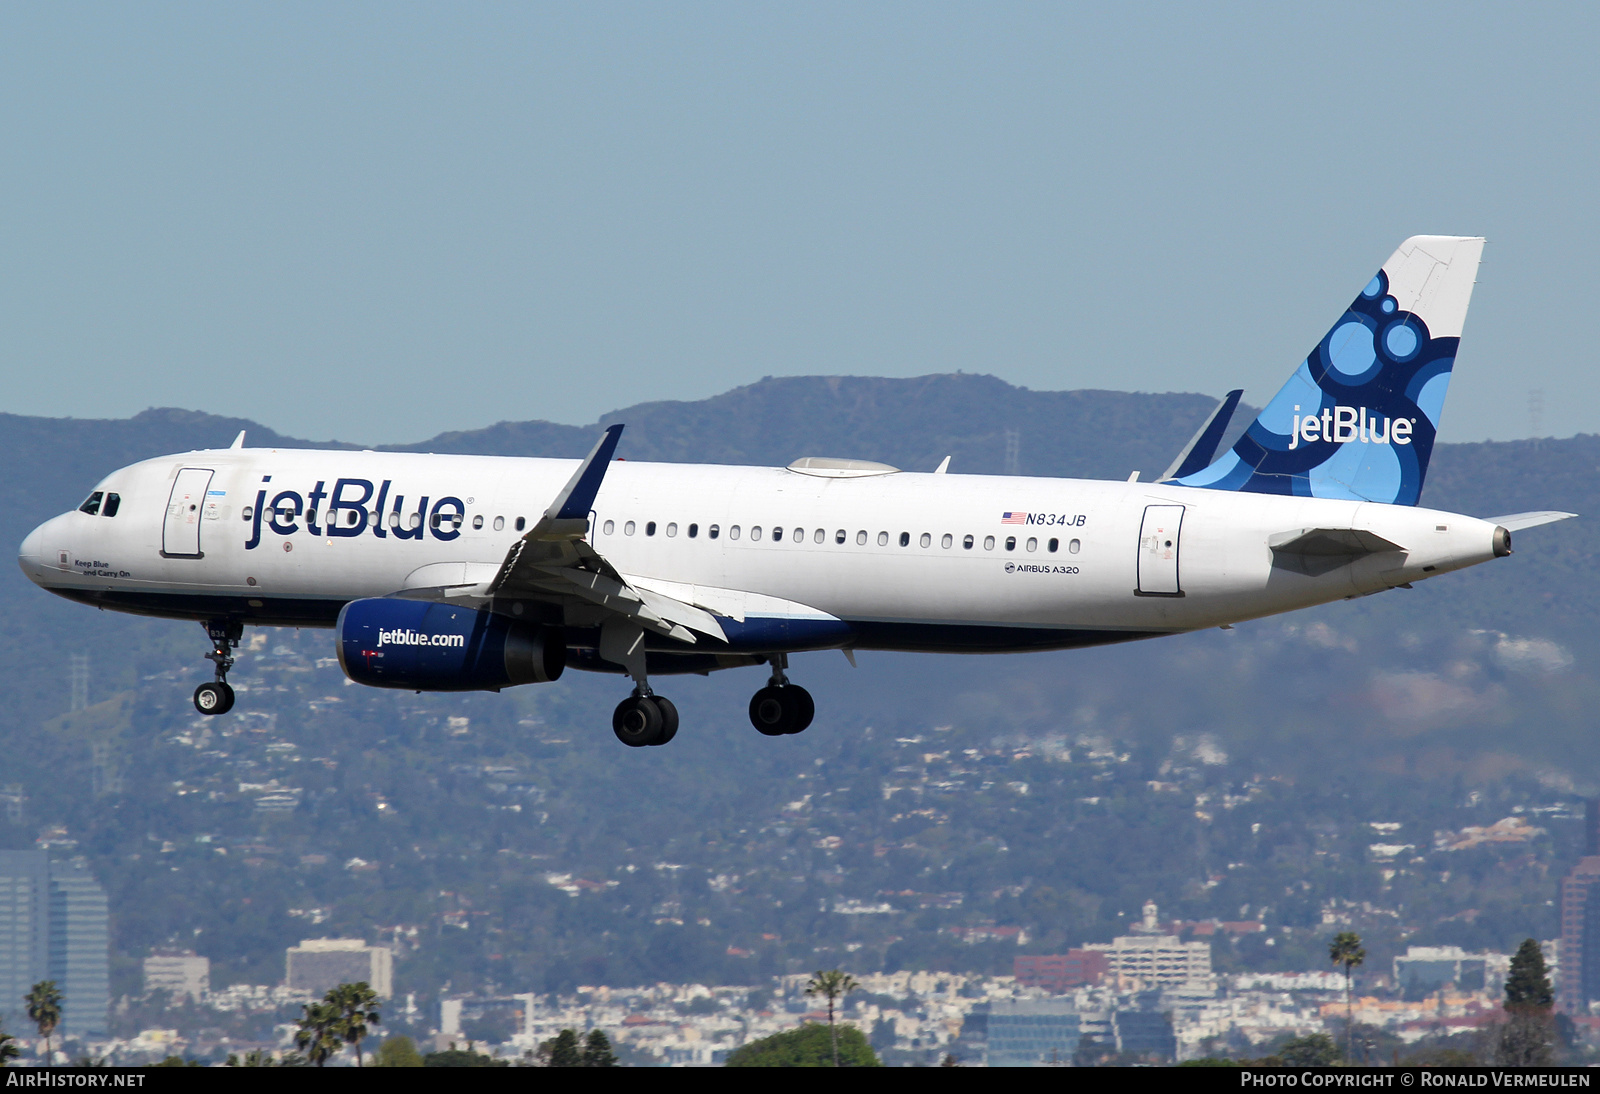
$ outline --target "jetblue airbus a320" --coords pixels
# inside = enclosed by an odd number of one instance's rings
[[[202,621],[210,638],[216,678],[194,692],[201,713],[223,714],[235,701],[226,677],[245,625],[332,627],[343,671],[362,685],[420,690],[487,690],[557,679],[567,667],[628,675],[634,687],[613,714],[613,731],[628,746],[664,745],[679,728],[676,707],[651,687],[651,677],[766,664],[771,677],[750,702],[750,721],[765,735],[801,732],[813,721],[813,699],[786,676],[788,654],[821,649],[988,653],[1069,648],[1191,632],[1401,586],[1510,554],[1512,532],[1572,515],[1545,511],[1487,519],[1417,508],[1482,250],[1481,238],[1421,236],[1403,242],[1232,448],[1213,458],[1239,393],[1230,396],[1158,483],[912,473],[858,460],[806,457],[784,468],[613,462],[623,426],[610,426],[584,461],[307,450],[227,448],[152,459],[112,472],[78,508],[38,526],[21,545],[20,566],[40,587],[99,608]]]

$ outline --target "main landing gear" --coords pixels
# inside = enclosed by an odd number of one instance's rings
[[[621,742],[631,747],[663,745],[671,741],[678,731],[679,717],[675,705],[668,699],[650,692],[647,685],[642,685],[617,706],[613,715],[613,731]]]
[[[214,649],[204,657],[215,664],[215,681],[200,685],[194,693],[193,703],[201,715],[216,715],[225,713],[233,707],[235,699],[234,691],[226,681],[226,675],[234,663],[233,650],[237,648],[243,632],[243,623],[232,621],[206,621],[204,625]]]
[[[768,685],[757,691],[750,701],[749,716],[753,726],[763,735],[774,736],[800,733],[811,724],[815,713],[815,705],[810,693],[802,687],[790,683],[786,675],[787,657],[783,653],[771,657],[772,673]]]

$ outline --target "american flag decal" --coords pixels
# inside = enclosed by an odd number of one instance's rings
[[[1014,512],[1008,511],[1003,514],[1001,523],[1007,525],[1022,525],[1026,523],[1028,514],[1025,512]]]

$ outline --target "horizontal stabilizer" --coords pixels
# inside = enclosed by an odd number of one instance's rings
[[[1345,528],[1312,528],[1283,532],[1269,538],[1268,545],[1274,553],[1274,565],[1316,577],[1369,555],[1404,550],[1401,546],[1369,531]]]
[[[1484,518],[1487,522],[1504,528],[1510,532],[1514,532],[1556,522],[1575,517],[1579,514],[1559,511],[1532,511],[1528,512],[1495,517]]]

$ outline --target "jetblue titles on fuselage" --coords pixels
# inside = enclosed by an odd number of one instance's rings
[[[378,539],[419,540],[428,535],[445,542],[457,539],[466,513],[466,501],[448,494],[435,500],[420,495],[414,507],[407,506],[405,494],[393,490],[393,481],[386,479],[376,486],[371,480],[360,478],[336,478],[331,492],[326,489],[326,480],[318,480],[307,494],[290,489],[273,492],[269,485],[258,490],[250,515],[250,533],[244,548],[249,551],[261,546],[263,529],[284,537],[299,533],[303,516],[305,531],[317,536],[354,538],[368,531]],[[272,475],[263,476],[262,484],[271,484]]]

